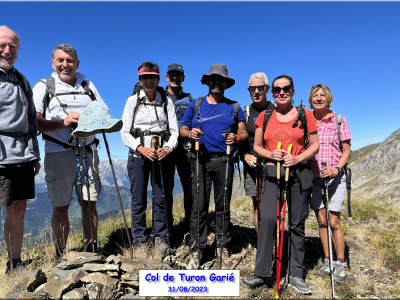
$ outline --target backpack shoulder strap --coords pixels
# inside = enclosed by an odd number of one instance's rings
[[[272,115],[276,108],[276,106],[271,104],[271,101],[268,105],[268,106],[265,113],[263,125],[263,136],[264,136],[266,129],[268,123]]]
[[[205,98],[206,97],[199,97],[199,98],[195,100],[195,102],[193,112],[191,119],[193,119],[194,115],[195,117],[196,111],[198,111],[199,109],[199,113],[200,115],[200,105]]]
[[[308,147],[309,142],[308,135],[307,118],[306,113],[304,107],[304,105],[302,105],[302,101],[304,100],[301,100],[300,104],[297,108],[297,116],[295,120],[292,125],[292,128],[294,128],[298,126],[298,122],[300,119],[300,124],[299,128],[304,130],[304,141],[305,149],[309,148]]]
[[[163,87],[159,86],[157,86],[157,90],[160,94],[162,99],[162,104],[164,108],[164,113],[166,117],[167,121],[166,125],[167,127],[167,132],[169,132],[169,121],[168,110],[167,97],[166,92]]]
[[[18,70],[14,68],[15,73],[18,81],[18,84],[22,89],[25,95],[27,95],[27,89],[25,85],[25,81],[23,79],[22,75]]]
[[[87,91],[88,96],[90,97],[92,101],[96,101],[97,100],[95,95],[93,91],[90,88],[86,81],[87,80],[83,80],[81,84],[81,85],[84,89],[86,93]]]
[[[248,123],[248,119],[250,114],[250,105],[247,105],[243,108],[245,108],[245,114],[246,114],[245,116],[246,124]]]
[[[234,119],[237,124],[238,122],[238,115],[239,107],[239,103],[235,101],[234,100],[232,104],[234,111],[232,117],[233,121]]]
[[[55,82],[54,78],[48,78],[44,80],[40,80],[37,82],[42,82],[46,87],[46,91],[44,95],[42,100],[43,106],[43,112],[42,117],[45,118],[46,112],[49,106],[49,104],[52,98],[54,97],[57,99],[61,106],[63,105],[56,95],[55,94]]]
[[[343,115],[335,114],[335,116],[337,127],[337,131],[339,143],[340,152],[341,150],[343,153],[342,148],[342,143],[340,133],[340,128],[342,121],[342,119]]]
[[[142,99],[140,97],[140,89],[136,91],[136,96],[137,100],[136,105],[134,109],[132,123],[131,129],[135,128],[134,127],[134,122],[136,114],[140,105],[142,101]]]

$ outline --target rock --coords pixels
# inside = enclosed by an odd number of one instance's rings
[[[80,279],[82,282],[87,283],[95,283],[105,289],[111,290],[115,290],[117,287],[118,280],[110,277],[102,273],[96,272],[85,276]]]
[[[89,252],[83,252],[71,251],[67,253],[62,258],[68,262],[72,262],[78,260],[85,259],[93,256],[97,254]]]
[[[118,299],[124,300],[128,300],[133,299],[131,300],[138,299],[146,299],[146,297],[140,297],[139,295],[130,293],[131,294],[126,294],[126,295]]]
[[[61,297],[64,285],[65,284],[58,279],[54,278],[52,278],[44,285],[43,290],[46,293],[52,298],[58,299]]]
[[[120,269],[130,274],[130,276],[134,276],[134,275],[138,276],[139,272],[140,269],[145,270],[172,270],[172,269],[169,265],[152,260],[149,259],[135,258],[133,260],[126,258],[121,258],[121,264]]]
[[[125,280],[138,280],[138,274],[134,274],[126,273],[122,275],[121,274],[121,278]]]
[[[89,299],[99,299],[99,297],[101,294],[103,290],[103,288],[97,284],[96,283],[92,283],[88,285],[87,286],[87,294]]]
[[[120,258],[114,255],[109,255],[111,256],[107,257],[106,262],[109,263],[119,264],[121,260],[120,259]]]
[[[83,269],[84,269],[89,272],[93,272],[108,271],[119,271],[119,266],[114,264],[104,264],[92,263],[88,263],[83,265]]]
[[[45,283],[41,285],[34,291],[37,293],[44,293],[44,287],[46,283]]]
[[[125,288],[131,288],[138,291],[139,289],[139,283],[138,281],[128,280],[130,281],[124,280],[123,280],[119,282],[118,287],[119,287],[118,290],[120,287]]]
[[[107,275],[111,277],[119,277],[119,273],[117,272],[115,272],[107,271],[106,274]]]
[[[49,277],[49,279],[52,278],[56,278],[63,282],[64,283],[66,283],[67,280],[71,273],[72,274],[78,272],[78,271],[83,269],[79,268],[78,269],[64,270],[58,270],[60,269],[53,270]]]
[[[92,256],[87,257],[76,260],[69,262],[66,263],[65,268],[67,269],[71,269],[83,267],[84,264],[100,263],[104,263],[105,260],[104,259],[102,255],[97,254],[93,255],[92,253]]]
[[[70,273],[67,279],[64,283],[63,289],[63,293],[69,292],[77,286],[81,278],[85,275],[85,271],[82,269],[75,269],[74,271]]]
[[[64,295],[63,295],[62,299],[81,299],[85,298],[88,293],[86,289],[82,287],[80,288],[76,288],[69,292]]]
[[[42,270],[43,269],[37,269],[28,282],[26,286],[27,291],[32,292],[39,286],[42,284],[47,282],[47,278],[45,274]]]
[[[47,295],[43,293],[31,292],[18,292],[20,293],[15,293],[6,295],[4,299],[29,299],[29,300],[34,298],[35,299],[48,299]]]

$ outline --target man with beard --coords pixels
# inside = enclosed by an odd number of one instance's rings
[[[0,209],[6,206],[6,215],[4,225],[4,235],[8,253],[6,274],[12,269],[27,266],[32,260],[21,261],[21,250],[24,228],[24,217],[26,209],[27,199],[33,199],[35,195],[34,177],[38,174],[40,167],[40,157],[37,139],[37,124],[35,108],[32,97],[32,90],[25,76],[18,72],[13,66],[17,59],[20,46],[18,34],[5,26],[0,26],[0,141],[2,150],[0,156]]]
[[[99,160],[97,149],[98,140],[93,136],[87,137],[85,142],[88,155],[88,168],[90,188],[90,209],[86,188],[80,189],[77,184],[77,169],[75,149],[79,143],[81,166],[83,165],[82,157],[83,155],[81,139],[76,140],[70,139],[71,133],[78,123],[80,114],[93,100],[97,100],[106,108],[105,104],[92,82],[80,73],[76,72],[80,63],[75,49],[67,44],[60,44],[55,47],[52,53],[52,66],[55,71],[49,79],[40,80],[33,89],[34,97],[38,120],[38,126],[45,141],[45,159],[44,163],[48,193],[53,209],[51,223],[56,251],[56,258],[61,257],[66,245],[69,231],[68,209],[72,199],[72,192],[75,185],[78,199],[83,208],[84,222],[84,244],[88,249],[97,248],[97,218],[96,205],[101,189],[101,182],[97,172]],[[81,168],[81,177],[85,176],[84,168]],[[90,227],[90,220],[92,220],[93,236]]]
[[[235,151],[236,147],[246,141],[247,137],[243,112],[238,103],[224,97],[224,91],[234,85],[235,80],[228,76],[227,66],[220,64],[212,65],[208,74],[203,75],[201,82],[209,87],[209,92],[207,96],[192,102],[187,109],[181,123],[180,136],[185,140],[199,141],[200,147],[199,170],[192,170],[192,189],[193,203],[191,215],[190,237],[191,251],[190,258],[198,267],[201,262],[202,254],[205,250],[207,239],[207,230],[206,225],[211,189],[211,185],[214,184],[215,220],[215,229],[217,252],[217,258],[220,259],[221,244],[223,246],[222,253],[222,264],[229,269],[231,265],[231,260],[229,256],[230,232],[230,203],[234,168],[232,160],[228,160],[227,146],[231,146],[231,152]],[[197,174],[199,174],[199,194],[197,194]],[[228,163],[228,172],[225,171]],[[191,150],[195,148],[193,143]],[[198,232],[200,237],[198,241]]]
[[[173,172],[169,176],[171,180],[172,190],[174,185],[175,165],[179,176],[183,189],[185,218],[185,224],[189,225],[192,201],[190,182],[191,173],[190,166],[190,162],[187,156],[187,147],[186,142],[182,139],[178,137],[178,146],[171,152],[171,161],[173,165],[170,170]],[[184,93],[181,85],[185,78],[184,71],[181,65],[174,63],[168,66],[166,78],[169,86],[165,89],[167,95],[175,104],[175,108],[179,129],[181,125],[180,123],[185,112],[188,106],[193,100],[190,93]],[[172,211],[173,199],[169,199],[167,212],[168,216],[168,223],[171,227],[173,223]]]
[[[253,218],[256,231],[258,234],[258,217],[257,210],[258,205],[257,201],[256,184],[256,170],[258,163],[253,149],[254,143],[254,136],[256,127],[255,122],[261,112],[267,109],[268,105],[274,105],[273,102],[267,100],[267,95],[269,88],[268,79],[265,73],[259,72],[251,75],[248,88],[253,103],[244,107],[246,119],[246,127],[248,134],[248,141],[242,145],[239,150],[241,155],[241,159],[243,162],[245,195],[252,197],[253,203]]]

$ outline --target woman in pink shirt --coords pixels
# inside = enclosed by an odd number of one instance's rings
[[[314,116],[316,121],[320,143],[320,149],[316,156],[310,160],[314,177],[312,197],[310,206],[315,212],[318,221],[320,238],[322,243],[325,256],[322,268],[316,270],[317,274],[324,276],[330,275],[327,221],[327,217],[324,200],[324,178],[328,178],[327,184],[328,186],[330,222],[334,244],[337,256],[337,260],[334,264],[334,282],[343,283],[346,275],[347,265],[345,261],[344,252],[345,248],[344,237],[340,221],[340,212],[344,210],[344,201],[346,190],[346,176],[343,170],[351,155],[350,143],[351,137],[346,119],[343,116],[340,128],[340,134],[341,144],[338,136],[336,119],[334,111],[329,109],[333,102],[332,94],[328,86],[321,84],[312,86],[308,100],[311,108],[314,109]],[[323,161],[327,166],[322,168]]]

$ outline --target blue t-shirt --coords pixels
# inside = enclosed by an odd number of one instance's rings
[[[209,104],[206,98],[200,103],[200,116],[203,121],[202,128],[203,136],[201,136],[199,143],[202,154],[226,153],[227,146],[223,135],[225,131],[230,129],[232,133],[237,133],[238,126],[236,122],[245,120],[243,110],[239,105],[237,120],[231,119],[234,113],[233,102],[232,100],[225,98],[219,103],[213,104]],[[199,111],[199,109],[192,118],[193,111],[196,101],[192,101],[189,105],[182,119],[181,124],[190,128],[200,128],[200,122],[197,118]],[[234,150],[235,146],[231,146],[231,151]]]

